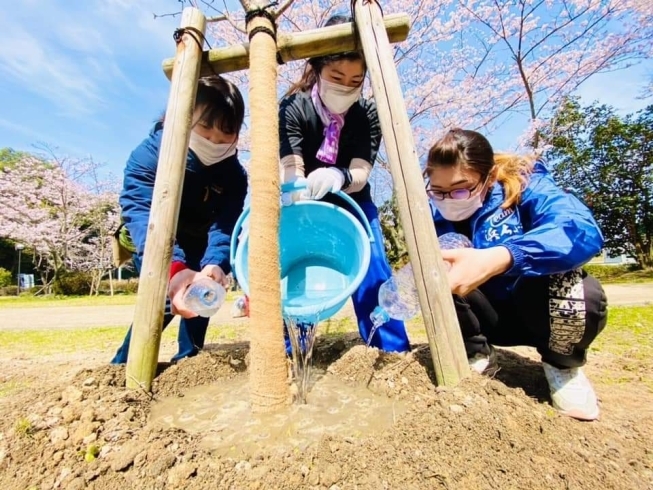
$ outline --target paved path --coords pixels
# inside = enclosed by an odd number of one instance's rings
[[[60,329],[71,328],[120,326],[126,327],[131,323],[134,305],[118,306],[74,306],[19,308],[0,308],[0,330]],[[605,289],[610,305],[626,305],[653,304],[653,282],[643,284],[630,284],[606,285]],[[229,322],[230,324],[247,322],[245,318],[237,319],[230,318],[231,303],[226,303],[211,320],[211,325]],[[354,315],[349,302],[337,316]],[[173,325],[177,324],[179,320],[175,318]]]

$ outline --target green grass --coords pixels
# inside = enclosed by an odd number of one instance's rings
[[[118,347],[126,332],[126,327],[96,327],[98,328],[12,331],[0,331],[0,340],[1,352],[19,353],[29,356],[37,356],[92,351],[103,351],[112,352]],[[625,370],[635,369],[642,363],[653,364],[653,305],[629,307],[611,307],[609,311],[609,319],[607,327],[592,345],[591,350],[595,352],[607,353],[624,358]],[[211,326],[207,333],[207,344],[245,340],[249,336],[246,324],[238,323]],[[343,333],[357,331],[355,320],[348,318],[325,321],[320,326],[320,335],[339,335]],[[427,340],[421,317],[408,322],[408,329],[411,339],[421,341]],[[165,330],[162,337],[163,342],[175,342],[178,328],[174,326]],[[10,383],[0,384],[0,397],[17,388]]]
[[[653,361],[653,304],[644,306],[620,307],[609,307],[608,323],[605,329],[591,346],[591,350],[609,352],[616,355],[626,355],[630,352],[636,352],[638,356],[647,357]]]
[[[0,399],[10,395],[24,387],[27,384],[18,382],[14,380],[9,381],[0,383]]]
[[[0,352],[20,353],[31,357],[92,351],[102,351],[111,352],[118,348],[127,331],[126,327],[98,327],[94,328],[72,329],[29,330],[23,331],[0,331],[0,344],[2,348]],[[246,333],[246,329],[242,324],[238,325],[223,325],[210,327],[207,333],[206,343],[232,342],[242,339]],[[176,342],[178,327],[172,326],[164,331],[162,337],[162,342]],[[4,388],[0,384],[0,397]]]
[[[67,296],[63,297],[55,296],[0,296],[0,309],[5,308],[62,307],[87,306],[107,306],[134,305],[136,302],[137,295],[133,294],[126,295],[121,294],[112,296],[105,295],[97,296]],[[227,297],[227,301],[233,301],[243,293],[235,292],[228,292]]]
[[[640,359],[650,359],[653,364],[653,305],[645,305],[641,306],[618,306],[609,308],[609,314],[608,323],[605,329],[592,345],[590,350],[598,352],[607,352],[619,356],[625,355]],[[343,333],[357,331],[355,320],[348,318],[326,321],[320,327],[322,335],[339,335]],[[409,336],[413,341],[424,342],[428,340],[421,315],[406,323]]]
[[[17,434],[21,437],[27,438],[31,438],[35,432],[34,428],[28,419],[24,418],[20,418],[22,419],[17,420],[15,424],[15,430]]]
[[[60,354],[79,352],[91,350],[108,350],[114,347],[117,348],[126,332],[126,327],[100,327],[98,328],[34,330],[24,331],[13,330],[0,332],[0,343],[3,347],[3,350],[30,356]]]
[[[635,284],[648,283],[653,282],[653,269],[638,270],[640,271],[627,272],[621,275],[611,278],[602,281],[603,284],[624,284],[631,283]]]
[[[136,301],[136,295],[116,295],[114,296],[80,296],[70,297],[40,296],[0,297],[0,308],[25,308],[46,307],[89,306],[126,305],[133,305]]]
[[[595,277],[604,284],[642,283],[653,282],[653,268],[639,270],[635,270],[632,265],[612,265],[588,264],[583,267],[587,272]]]
[[[653,391],[653,380],[650,375],[653,366],[653,306],[620,307],[614,307],[609,309],[608,323],[605,329],[598,337],[590,348],[591,352],[605,354],[613,357],[612,368],[605,371],[601,378],[602,383],[608,385],[620,385],[635,382],[644,384],[649,390]]]

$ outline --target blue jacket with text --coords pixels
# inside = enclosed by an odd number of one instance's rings
[[[507,297],[518,279],[525,276],[541,276],[570,271],[583,265],[600,252],[603,246],[603,236],[589,209],[571,193],[567,193],[557,186],[544,164],[538,161],[521,196],[520,203],[507,209],[500,209],[505,197],[503,187],[499,182],[494,184],[480,209],[469,220],[470,238],[475,248],[483,249],[500,245],[508,248],[514,260],[510,269],[502,275],[493,278],[479,288],[490,298],[502,299]],[[431,205],[434,221],[438,235],[456,231],[452,222],[448,221]]]

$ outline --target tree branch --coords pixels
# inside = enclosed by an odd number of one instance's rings
[[[294,0],[286,0],[276,11],[274,14],[274,18],[276,19],[280,17],[291,7],[294,2]]]
[[[228,21],[229,19],[227,15],[218,15],[220,16],[207,17],[206,20],[207,23],[215,23],[227,20]]]
[[[172,13],[160,14],[152,13],[154,19],[166,17],[177,17],[177,16],[182,14],[182,12],[180,11],[178,12]]]

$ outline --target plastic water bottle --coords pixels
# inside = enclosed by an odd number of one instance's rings
[[[236,299],[232,305],[231,314],[233,318],[237,318],[249,316],[249,302],[247,296],[243,295]]]
[[[190,310],[202,317],[209,317],[215,314],[223,304],[226,298],[226,290],[222,285],[207,277],[194,282],[189,286],[184,294],[183,299],[185,306]]]
[[[371,314],[372,328],[366,344],[370,346],[373,337],[378,327],[392,319],[406,321],[415,316],[420,310],[418,295],[411,264],[409,263],[398,271],[381,285],[378,295],[378,305]],[[452,232],[442,235],[439,239],[441,249],[451,249],[472,247],[471,241],[464,235]]]
[[[412,266],[408,264],[394,274],[381,285],[378,294],[378,305],[371,314],[372,328],[366,344],[369,346],[377,328],[392,319],[401,320],[409,320],[419,312],[420,308],[417,291],[412,270]]]
[[[441,249],[451,249],[468,248],[472,248],[473,244],[467,236],[457,233],[451,232],[442,235],[438,239]]]

